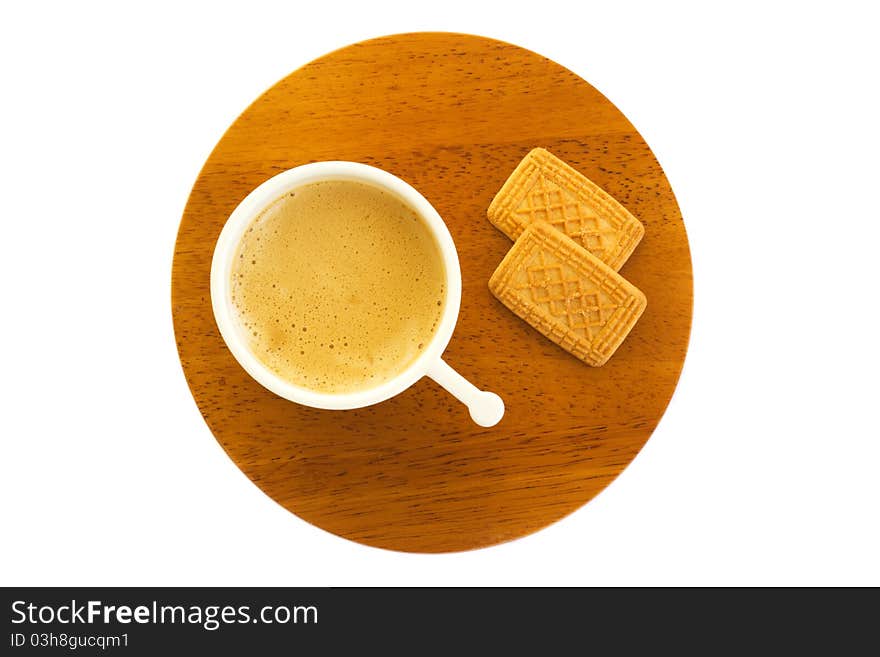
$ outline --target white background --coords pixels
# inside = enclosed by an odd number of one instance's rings
[[[876,22],[860,4],[737,3],[729,10],[669,3],[451,2],[408,2],[169,3],[165,5],[4,3],[0,15],[0,183],[2,187],[2,413],[0,417],[0,583],[5,585],[724,584],[880,584],[878,361],[878,119]],[[363,547],[315,529],[272,502],[241,474],[214,440],[189,394],[175,350],[170,311],[170,269],[178,221],[198,170],[225,129],[258,94],[300,65],[329,51],[368,37],[417,29],[480,33],[528,47],[572,69],[609,97],[641,131],[668,175],[683,212],[693,251],[696,299],[691,347],[679,388],[657,431],[630,467],[598,498],[568,518],[532,536],[493,548],[452,555],[411,555]]]

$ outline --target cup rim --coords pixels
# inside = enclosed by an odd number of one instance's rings
[[[281,397],[306,406],[331,410],[355,409],[378,403],[399,394],[425,375],[440,358],[452,336],[460,309],[461,293],[461,276],[459,259],[451,234],[437,211],[424,196],[402,179],[381,169],[361,163],[346,161],[323,161],[293,167],[270,178],[251,191],[236,207],[225,222],[214,248],[210,278],[210,292],[214,316],[222,338],[239,364],[259,383]],[[370,184],[393,194],[416,211],[429,228],[440,249],[446,273],[446,304],[436,330],[426,348],[405,370],[375,387],[348,393],[324,393],[293,384],[268,369],[249,349],[235,318],[231,298],[230,277],[234,256],[242,235],[254,218],[280,196],[308,184],[332,180],[349,180]]]

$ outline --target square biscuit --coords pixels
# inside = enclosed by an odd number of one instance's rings
[[[646,308],[646,297],[641,291],[604,263],[547,223],[539,222],[527,226],[489,280],[490,291],[508,308],[548,338],[588,364],[597,367],[603,365],[622,343]]]
[[[614,270],[619,270],[644,236],[644,226],[614,198],[576,170],[543,148],[535,148],[526,155],[506,181],[489,206],[487,213],[491,222],[511,239],[516,240],[526,227],[537,221],[545,221],[571,238]]]

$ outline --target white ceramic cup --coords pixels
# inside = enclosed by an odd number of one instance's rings
[[[424,197],[406,182],[383,170],[359,163],[340,161],[326,161],[295,167],[274,176],[253,190],[233,211],[222,230],[215,247],[211,271],[210,290],[214,314],[222,337],[235,358],[254,379],[274,393],[293,402],[320,409],[343,410],[365,407],[388,399],[402,392],[424,376],[430,377],[468,407],[472,419],[480,426],[488,427],[497,424],[504,414],[504,403],[498,395],[478,389],[442,360],[442,354],[450,340],[459,314],[461,295],[461,275],[458,255],[450,233],[438,213]],[[329,180],[347,180],[368,184],[393,194],[414,209],[431,231],[442,254],[446,272],[446,302],[444,311],[432,339],[414,362],[396,376],[374,387],[350,393],[324,393],[296,385],[280,377],[265,366],[250,350],[232,304],[230,284],[232,264],[241,238],[251,221],[275,199],[304,185]]]

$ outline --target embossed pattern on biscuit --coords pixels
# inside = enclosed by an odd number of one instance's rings
[[[574,240],[614,270],[620,269],[644,235],[644,226],[617,201],[593,182],[545,149],[535,148],[526,155],[504,184],[489,206],[487,214],[491,222],[509,237],[515,241],[527,226],[539,221],[545,221]]]
[[[609,359],[632,329],[646,307],[645,295],[615,271],[547,223],[539,222],[527,227],[493,274],[489,283],[490,290],[508,308],[552,341],[590,365],[601,366]]]

